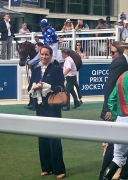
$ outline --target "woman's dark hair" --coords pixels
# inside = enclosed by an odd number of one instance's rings
[[[124,46],[121,46],[125,44],[125,43],[120,41],[116,41],[110,46],[114,46],[116,48],[120,55],[123,54],[124,50]]]
[[[77,43],[76,41],[75,50],[77,50],[77,44],[79,43],[81,46],[80,50],[82,54],[83,52],[83,50],[81,42],[78,41]]]
[[[100,19],[99,18],[98,23],[104,24],[105,21],[102,19]]]
[[[43,46],[40,51],[41,54],[41,50],[44,48],[48,49],[50,53],[51,57],[53,55],[53,51],[51,47],[46,45],[43,45]]]

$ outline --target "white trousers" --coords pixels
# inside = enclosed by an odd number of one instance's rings
[[[114,144],[114,157],[112,161],[114,162],[120,167],[124,166],[126,164],[127,156],[124,158],[123,156],[128,150],[128,145],[126,144]],[[127,123],[128,123],[128,116],[124,117],[122,117],[118,116],[116,122]]]
[[[52,43],[54,44],[48,45],[51,47],[53,51],[52,61],[56,59],[58,48],[58,42],[56,43]]]

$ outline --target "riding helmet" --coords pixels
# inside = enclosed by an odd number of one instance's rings
[[[48,20],[46,19],[42,19],[40,22],[40,26],[48,26],[49,24]]]

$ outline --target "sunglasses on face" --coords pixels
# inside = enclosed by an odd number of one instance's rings
[[[113,55],[117,52],[119,51],[110,51],[111,52],[109,53]]]
[[[79,44],[77,44],[77,46],[82,46]]]

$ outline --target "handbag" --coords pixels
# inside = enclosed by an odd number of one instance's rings
[[[48,102],[48,104],[52,106],[55,105],[65,105],[67,102],[67,97],[66,93],[61,86],[61,92],[57,93],[58,94],[53,93],[49,95]]]

